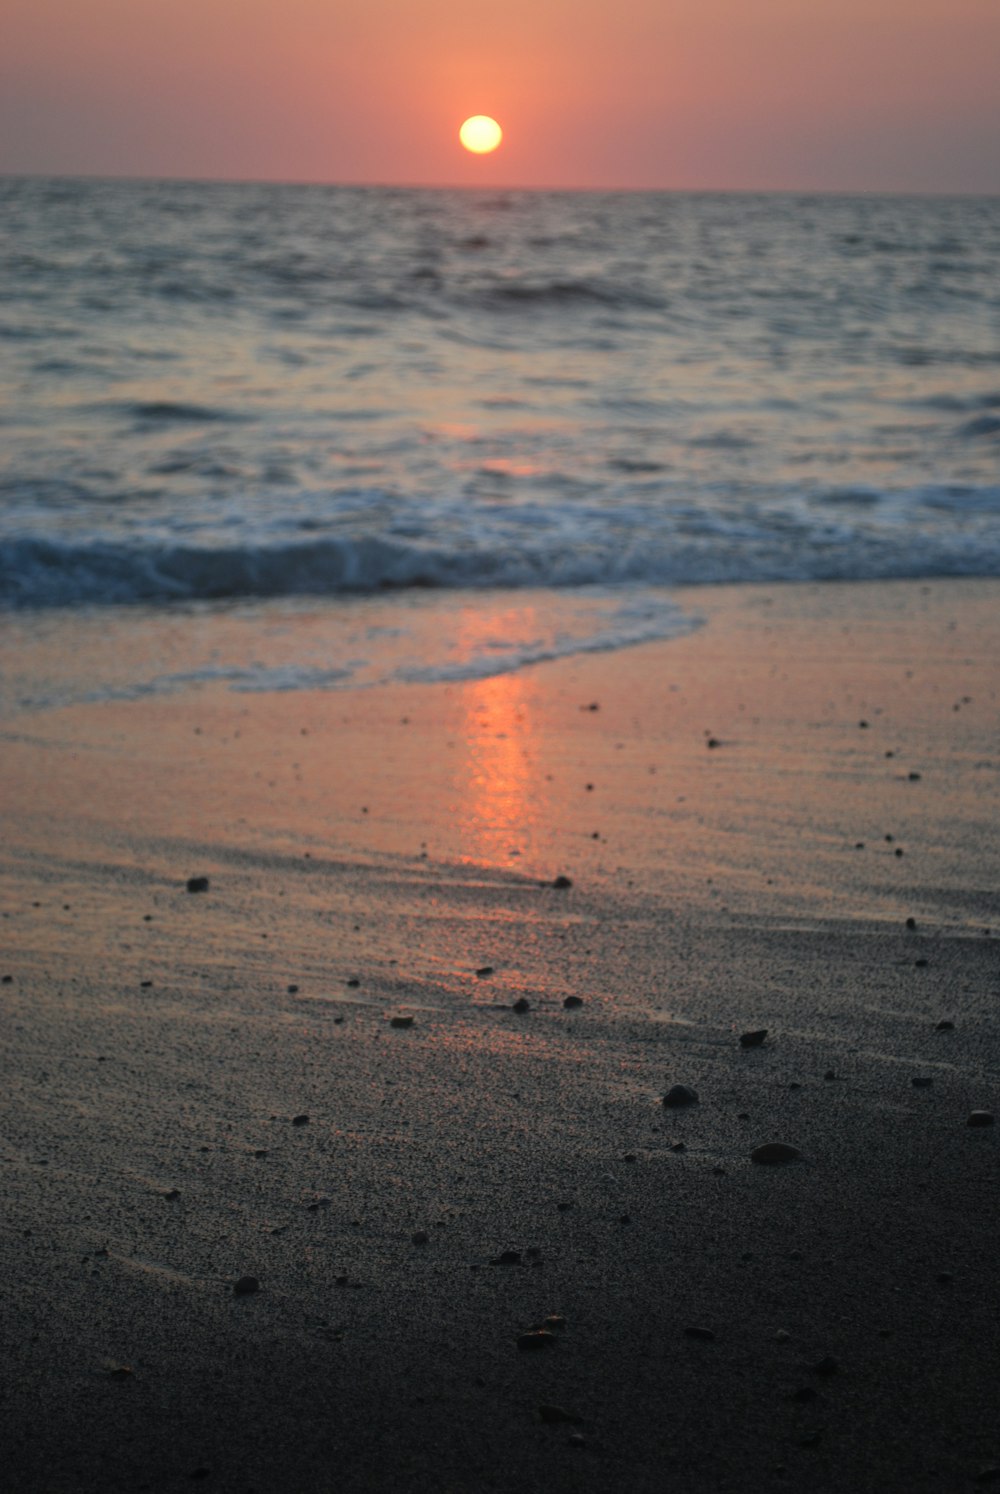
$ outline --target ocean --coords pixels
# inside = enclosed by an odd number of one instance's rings
[[[190,668],[124,644],[92,679],[9,686],[4,701],[45,704],[82,693],[137,693],[214,679],[238,688],[343,688],[384,678],[461,679],[583,649],[617,647],[694,625],[670,597],[675,586],[796,580],[998,575],[1000,560],[1000,199],[444,190],[11,178],[0,181],[0,604],[16,639],[70,618],[106,640],[135,638],[168,616],[185,636]],[[288,616],[337,617],[336,642],[313,627],[308,655],[274,640]],[[208,611],[231,623],[232,655],[195,658],[199,619]]]

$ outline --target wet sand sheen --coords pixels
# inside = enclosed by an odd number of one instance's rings
[[[7,734],[3,880],[3,1087],[6,1438],[21,1489],[358,1489],[602,1489],[965,1488],[998,1463],[993,1248],[997,1130],[968,1118],[997,1108],[996,986],[998,585],[979,582],[703,591],[687,599],[709,622],[687,638],[474,684],[251,700],[218,692],[41,713]],[[801,1155],[755,1166],[753,1152],[777,1142]],[[698,1099],[664,1106],[675,1084]]]

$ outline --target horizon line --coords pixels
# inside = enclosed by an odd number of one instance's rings
[[[1000,198],[1000,186],[986,189],[835,187],[776,187],[600,186],[581,186],[503,183],[358,181],[242,176],[224,177],[158,173],[143,175],[127,172],[51,171],[0,169],[0,180],[29,180],[152,183],[160,182],[178,185],[253,186],[350,190],[435,192],[440,191],[492,191],[496,192],[566,194],[711,196],[882,197],[905,198]]]

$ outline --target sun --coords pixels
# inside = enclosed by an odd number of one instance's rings
[[[459,131],[459,138],[463,146],[469,151],[476,154],[485,154],[494,151],[502,141],[502,131],[499,125],[493,118],[483,115],[478,115],[466,119]]]

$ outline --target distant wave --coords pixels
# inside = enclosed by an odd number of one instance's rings
[[[484,286],[479,298],[482,304],[499,308],[522,308],[535,309],[573,307],[580,305],[598,305],[662,310],[666,304],[664,298],[644,290],[638,286],[621,284],[603,279],[581,278],[537,280],[522,278],[501,279]]]

